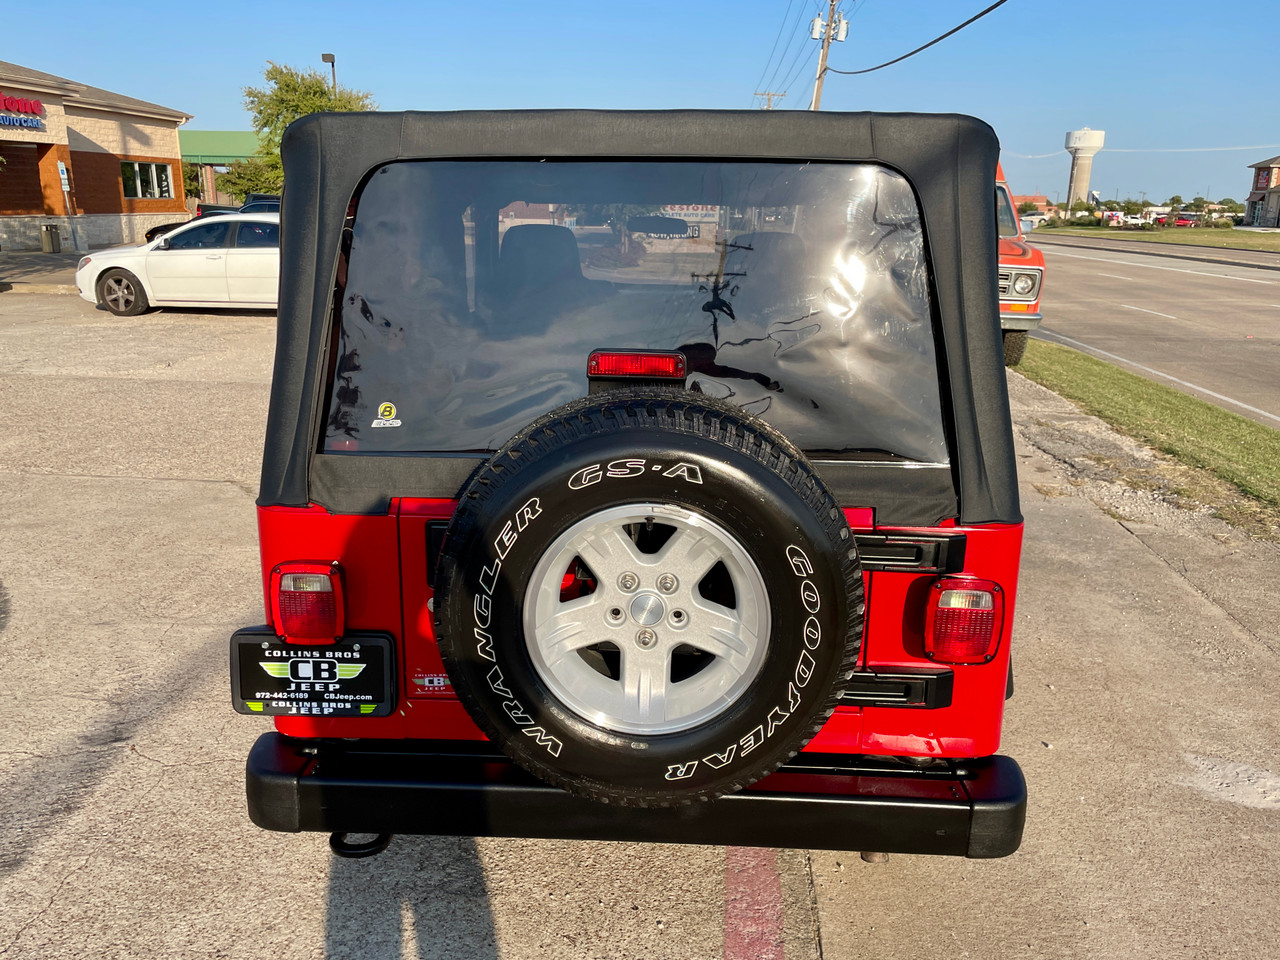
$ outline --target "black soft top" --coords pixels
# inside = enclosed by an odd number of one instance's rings
[[[951,418],[954,475],[941,492],[923,478],[919,491],[895,469],[891,489],[875,490],[879,523],[925,524],[954,515],[963,523],[1020,522],[1012,433],[998,320],[994,199],[998,142],[989,125],[967,116],[777,111],[559,111],[315,114],[290,125],[282,143],[285,182],[277,345],[258,505],[304,506],[317,501],[341,512],[378,512],[391,496],[455,496],[477,464],[476,458],[436,458],[431,470],[423,470],[423,457],[341,456],[317,452],[324,419],[325,374],[331,340],[332,306],[344,225],[362,180],[375,168],[396,160],[444,158],[619,158],[824,160],[878,162],[903,174],[919,195],[940,330],[945,397]],[[857,476],[826,477],[843,503],[859,485]],[[877,488],[886,470],[861,479]]]

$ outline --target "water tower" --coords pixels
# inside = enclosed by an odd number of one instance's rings
[[[1080,130],[1067,132],[1065,142],[1065,148],[1072,156],[1067,203],[1067,210],[1078,200],[1087,200],[1090,175],[1093,157],[1103,147],[1105,132],[1085,127]]]

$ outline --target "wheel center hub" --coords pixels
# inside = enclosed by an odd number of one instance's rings
[[[633,620],[642,625],[649,626],[657,624],[665,614],[664,604],[660,598],[653,594],[644,593],[636,596],[632,601],[630,607],[630,613]]]

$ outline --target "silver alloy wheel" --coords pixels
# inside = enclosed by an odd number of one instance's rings
[[[556,539],[537,562],[525,593],[524,634],[535,671],[551,693],[581,718],[611,731],[650,735],[676,733],[706,722],[736,703],[760,672],[769,643],[770,607],[764,580],[753,560],[734,536],[702,514],[672,505],[641,503],[608,508],[575,523]],[[577,557],[593,572],[597,587],[589,595],[561,602],[562,579]],[[698,585],[720,563],[733,586],[733,607],[704,598]],[[654,553],[642,553],[625,528],[648,523],[673,528],[668,540]],[[582,655],[602,646],[617,648],[617,677],[600,669],[601,658]],[[691,651],[702,653],[692,674],[673,680],[673,659]],[[618,583],[629,572],[639,579],[635,590],[623,590]]]
[[[132,283],[125,277],[118,276],[108,278],[103,285],[103,300],[114,312],[121,313],[131,308],[136,300],[136,293]]]

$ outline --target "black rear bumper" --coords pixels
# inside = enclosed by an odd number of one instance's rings
[[[866,851],[993,858],[1012,854],[1020,845],[1026,808],[1026,784],[1017,763],[1004,756],[951,762],[948,766],[919,770],[875,758],[806,754],[744,791],[712,802],[671,809],[624,808],[576,798],[529,775],[483,743],[421,741],[359,742],[304,741],[269,732],[257,740],[247,762],[248,813],[255,824],[269,830],[603,840]]]

